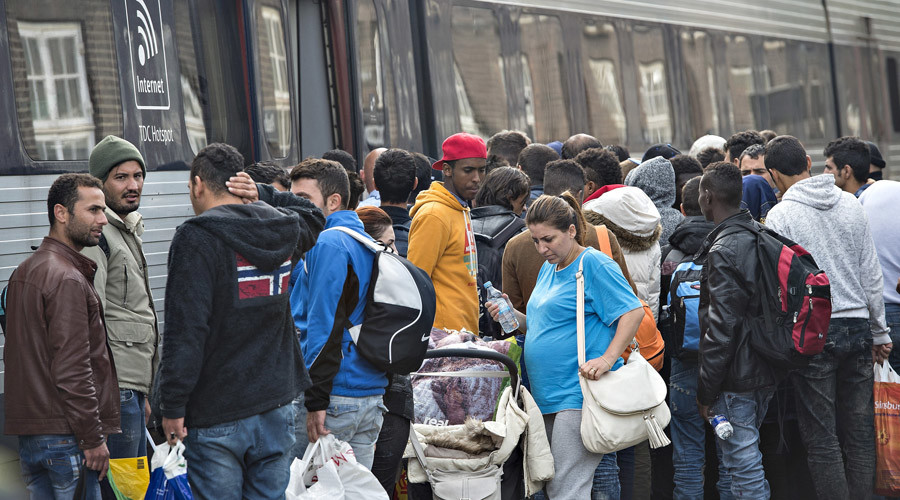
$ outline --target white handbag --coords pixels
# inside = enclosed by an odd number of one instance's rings
[[[663,431],[670,421],[671,413],[665,401],[667,390],[665,382],[657,372],[640,354],[637,344],[633,342],[632,352],[629,356],[627,364],[614,371],[610,371],[600,376],[598,380],[589,380],[578,374],[583,396],[581,431],[583,445],[591,452],[605,454],[621,450],[649,439],[651,449],[666,446],[671,443]],[[576,276],[577,284],[577,334],[579,367],[585,362],[584,281],[582,257]]]

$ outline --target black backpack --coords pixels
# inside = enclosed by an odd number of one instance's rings
[[[762,291],[762,306],[767,335],[755,335],[750,338],[750,346],[774,367],[787,370],[805,368],[812,357],[822,352],[826,343],[832,308],[829,279],[816,263],[812,255],[797,243],[763,226],[741,223],[736,225],[757,235],[756,251],[760,263]]]
[[[380,370],[396,374],[407,374],[420,368],[427,350],[436,311],[436,295],[431,279],[423,270],[369,238],[344,226],[327,229],[339,231],[351,237],[375,253],[371,277],[366,295],[363,324],[349,327],[350,334],[361,355]]]

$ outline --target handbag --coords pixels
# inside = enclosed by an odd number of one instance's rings
[[[670,421],[671,415],[665,400],[667,391],[665,382],[652,366],[640,355],[638,343],[634,340],[628,362],[617,370],[605,373],[597,380],[589,380],[578,374],[583,396],[581,431],[582,441],[586,449],[594,453],[607,454],[627,448],[649,439],[651,448],[659,448],[671,444],[663,431]],[[577,287],[577,334],[579,366],[585,363],[584,284],[583,255],[576,275]]]

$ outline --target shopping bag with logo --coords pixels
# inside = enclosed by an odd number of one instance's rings
[[[331,500],[350,499],[389,500],[388,496],[375,476],[365,467],[357,462],[353,451],[349,444],[329,434],[320,437],[316,442],[309,444],[302,460],[295,460],[291,467],[291,478],[286,496],[290,500],[310,500],[324,498]],[[316,483],[322,483],[330,493],[327,497],[313,496],[298,496],[309,492]],[[336,484],[330,468],[326,467],[330,462],[336,470],[339,481]]]
[[[147,457],[137,457],[134,458],[110,459],[107,475],[108,482],[111,490],[117,500],[140,500],[144,498],[148,488],[150,478]]]
[[[151,472],[145,500],[193,500],[193,496],[188,482],[186,461],[183,455],[185,444],[178,440],[174,446],[165,443],[158,445],[153,445],[154,453],[151,462]]]
[[[900,494],[900,378],[887,361],[880,365],[874,364],[874,413],[876,437],[876,477],[875,492],[880,495],[893,496]]]

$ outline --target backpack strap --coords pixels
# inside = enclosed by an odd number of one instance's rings
[[[611,247],[611,243],[609,238],[609,234],[606,226],[601,224],[594,226],[594,228],[598,238],[600,250],[609,257],[613,258]]]
[[[369,249],[374,252],[388,251],[385,246],[369,237],[363,235],[349,228],[340,226],[336,226],[325,230],[322,232],[335,231],[343,233],[351,237],[365,246]]]
[[[111,250],[105,235],[101,233],[101,236],[98,243],[99,248],[102,250],[107,260],[111,257]]]

